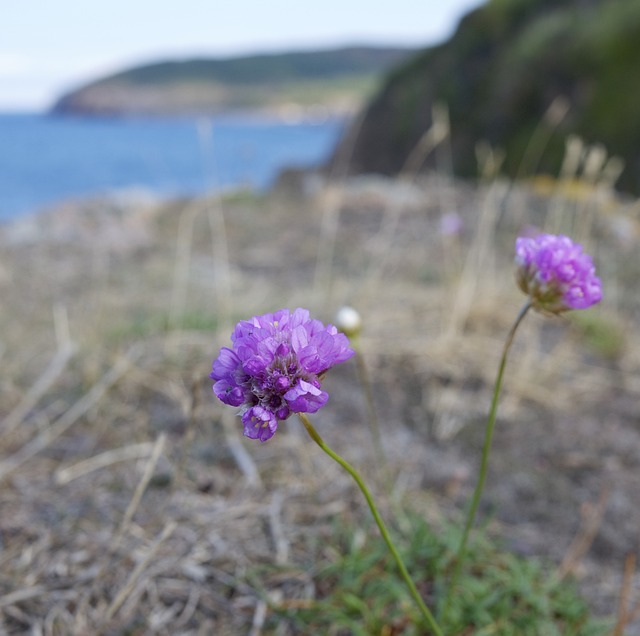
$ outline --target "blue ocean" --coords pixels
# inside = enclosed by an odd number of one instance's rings
[[[292,124],[266,118],[221,116],[195,119],[179,118],[164,119],[69,117],[33,114],[0,114],[0,222],[38,211],[66,199],[132,189],[142,189],[160,196],[193,195],[237,187],[249,187],[259,190],[267,189],[284,167],[310,167],[322,163],[331,153],[344,127],[344,121],[337,119]]]

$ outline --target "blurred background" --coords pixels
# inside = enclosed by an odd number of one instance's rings
[[[287,165],[311,166],[327,159],[346,122],[378,87],[384,73],[421,47],[440,42],[450,36],[461,16],[479,1],[454,0],[426,9],[413,0],[405,0],[392,11],[370,11],[365,2],[330,2],[305,8],[288,2],[224,4],[190,0],[177,11],[150,2],[97,4],[85,12],[72,1],[34,7],[7,6],[4,18],[0,54],[0,219],[13,218],[69,197],[114,191],[162,195],[195,194],[216,188],[244,186],[264,188],[271,184],[280,169]]]
[[[403,594],[376,573],[388,570],[375,527],[350,479],[314,451],[294,417],[282,423],[275,438],[265,445],[245,441],[236,414],[213,398],[208,373],[236,321],[284,307],[305,307],[327,324],[345,304],[360,312],[359,356],[334,369],[322,383],[331,396],[315,423],[329,444],[365,472],[431,604],[439,587],[424,555],[439,553],[445,578],[455,529],[473,488],[500,349],[524,298],[513,281],[514,240],[541,231],[568,234],[592,255],[603,284],[603,303],[556,319],[531,312],[517,334],[503,391],[478,535],[494,551],[471,562],[467,593],[456,596],[457,633],[605,634],[588,617],[606,618],[613,634],[640,635],[640,579],[637,575],[640,475],[640,116],[640,2],[636,0],[397,0],[383,5],[357,0],[293,3],[280,0],[79,3],[63,0],[54,3],[8,3],[0,23],[0,635],[166,634],[171,635],[420,634]],[[367,423],[380,420],[384,472]],[[540,557],[542,577],[530,564]]]

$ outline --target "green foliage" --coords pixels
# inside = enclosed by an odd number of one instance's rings
[[[592,310],[581,312],[571,312],[570,319],[576,330],[587,346],[596,353],[606,358],[615,359],[623,354],[625,346],[625,332],[617,320],[600,312]]]
[[[121,343],[166,333],[176,328],[188,331],[209,331],[214,332],[218,327],[218,318],[215,314],[211,314],[204,311],[192,311],[186,313],[182,316],[178,325],[171,325],[171,320],[168,314],[164,313],[148,314],[140,314],[129,318],[126,322],[116,325],[107,335],[108,340],[113,343]]]
[[[469,545],[469,551],[447,621],[440,626],[447,635],[461,634],[513,636],[600,636],[605,630],[604,622],[591,618],[586,605],[571,582],[557,581],[541,561],[516,556],[505,551],[481,531],[477,531]],[[307,606],[296,609],[275,606],[271,628],[286,620],[293,633],[308,634],[334,634],[342,636],[370,636],[376,634],[418,636],[425,633],[418,613],[404,585],[398,577],[384,542],[376,533],[369,535],[363,544],[346,539],[354,534],[349,528],[338,528],[335,539],[343,542],[343,555],[320,567],[314,578],[319,596]],[[434,533],[421,518],[413,517],[399,544],[404,544],[403,557],[427,604],[436,610],[443,599],[460,535],[458,527],[446,526]]]
[[[278,92],[284,101],[289,101],[299,104],[320,104],[329,99],[338,98],[342,95],[357,94],[371,96],[379,84],[380,80],[379,74],[375,72],[367,72],[341,75],[326,78],[310,79],[303,79],[296,81],[292,81],[282,85]]]
[[[211,112],[239,109],[271,108],[294,103],[304,106],[320,104],[337,104],[339,108],[350,108],[370,98],[384,73],[407,58],[414,50],[406,48],[367,47],[353,47],[340,49],[256,55],[223,59],[211,58],[161,62],[135,67],[94,81],[62,96],[53,107],[54,112],[160,113]]]
[[[546,140],[537,170],[556,175],[562,163],[565,137],[576,134],[589,143],[602,143],[611,155],[620,156],[627,164],[619,185],[630,192],[640,191],[640,84],[635,80],[640,63],[640,3],[627,0],[581,2],[576,0],[493,0],[464,17],[453,37],[444,44],[417,55],[393,73],[368,110],[354,152],[354,163],[362,170],[396,174],[419,139],[431,124],[430,112],[434,103],[445,103],[449,107],[454,171],[461,176],[477,176],[477,167],[473,158],[476,144],[483,139],[506,153],[503,169],[511,177],[521,176],[522,160],[535,132],[542,129]],[[560,96],[569,103],[568,115],[561,121],[549,123],[545,116],[550,105]]]
[[[281,83],[292,80],[324,79],[363,74],[377,73],[398,63],[410,53],[411,49],[366,47],[322,51],[300,52],[255,55],[223,59],[197,59],[182,61],[166,61],[133,68],[109,77],[101,81],[112,81],[116,80],[139,84],[152,84],[195,81],[200,82],[214,81],[232,85]]]

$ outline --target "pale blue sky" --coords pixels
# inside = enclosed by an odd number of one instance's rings
[[[322,48],[354,43],[426,46],[437,43],[449,36],[462,16],[471,9],[482,4],[482,0],[338,0],[172,0],[118,0],[81,2],[77,0],[28,0],[3,3],[0,22],[0,110],[44,109],[62,92],[98,75],[138,63],[159,59],[227,55],[308,48]]]

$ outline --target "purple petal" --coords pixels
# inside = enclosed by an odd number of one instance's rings
[[[312,384],[301,379],[297,385],[291,388],[284,396],[288,403],[290,410],[294,412],[314,413],[322,407],[328,400],[328,394]]]
[[[210,376],[213,380],[218,380],[231,375],[234,373],[240,364],[240,360],[234,351],[228,348],[222,348],[218,357],[214,362]]]
[[[301,308],[297,308],[291,316],[290,323],[290,327],[293,328],[308,323],[310,319],[309,311]]]
[[[229,382],[225,379],[221,379],[213,385],[213,390],[216,396],[224,403],[231,406],[240,406],[244,401],[244,392],[241,387],[238,386]]]
[[[298,324],[291,332],[291,342],[292,348],[295,353],[298,353],[304,349],[308,345],[309,341],[309,336],[304,326]]]
[[[264,372],[269,364],[270,360],[266,360],[262,357],[257,355],[252,357],[248,360],[244,362],[242,366],[245,372],[250,375],[255,376]]]
[[[254,406],[243,414],[242,419],[244,426],[244,435],[252,439],[258,439],[264,442],[273,437],[277,429],[277,420],[274,414],[260,406]]]

